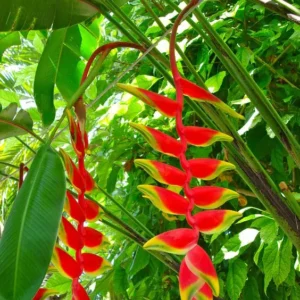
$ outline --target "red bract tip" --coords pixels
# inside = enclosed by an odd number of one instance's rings
[[[81,275],[81,270],[79,265],[76,260],[75,260],[66,252],[57,246],[55,246],[53,252],[52,261],[54,265],[59,271],[63,276],[67,277],[72,279],[77,278]]]
[[[183,228],[179,228],[165,232],[154,237],[145,243],[143,247],[148,250],[153,250],[166,252],[175,254],[184,255],[190,250],[197,245],[199,234],[195,230],[191,229]]]
[[[90,174],[90,173],[85,170],[84,169],[84,174],[85,188],[86,192],[89,192],[93,190],[95,186],[95,184],[94,180]]]
[[[178,157],[182,152],[182,147],[181,142],[173,138],[168,135],[163,133],[158,130],[139,124],[134,123],[130,123],[130,126],[137,130],[141,133],[152,148],[158,151],[171,156]]]
[[[144,192],[144,197],[149,199],[153,204],[153,205],[159,209],[163,212],[170,214],[179,215],[185,215],[188,209],[189,203],[184,197],[169,190],[160,187],[149,185],[139,185],[138,188],[143,194]]]
[[[84,203],[85,207],[85,210],[84,210],[86,221],[90,222],[94,222],[97,220],[98,220],[100,213],[100,208],[98,204],[93,201],[88,199],[85,199]]]
[[[199,186],[201,187],[196,187],[192,189],[192,194],[194,199],[195,205],[203,209],[213,209],[219,207],[229,200],[239,197],[239,194],[232,190],[220,187],[210,186]]]
[[[78,192],[84,191],[85,189],[85,183],[79,171],[74,163],[68,154],[62,149],[60,149],[60,152],[62,156],[64,162],[68,177],[70,181],[74,187]]]
[[[67,191],[66,194],[67,196],[64,208],[66,212],[70,215],[70,217],[79,222],[83,222],[85,221],[85,217],[83,212],[80,206],[76,200],[70,192],[71,191]]]
[[[111,269],[111,264],[105,259],[101,257],[94,254],[86,253],[82,253],[83,262],[83,266],[84,272],[91,276],[96,276],[100,275],[110,269]]]
[[[76,283],[76,285],[72,290],[73,294],[72,296],[72,300],[90,300],[90,299],[86,291],[80,283]]]
[[[212,144],[218,141],[225,141],[229,142],[234,141],[232,137],[228,135],[212,129],[208,128],[192,126],[186,126],[184,130],[185,137],[188,143],[192,145],[204,147],[210,146]]]
[[[94,229],[89,227],[85,227],[84,242],[85,247],[89,249],[90,251],[97,252],[102,248],[106,246],[109,242],[107,238],[100,232]]]
[[[238,212],[229,210],[207,210],[209,211],[204,211],[200,212],[193,216],[195,221],[195,227],[202,233],[206,234],[210,234],[219,233],[226,230],[230,227],[232,223],[241,217],[242,217],[242,214]]]
[[[208,284],[205,283],[196,293],[192,300],[213,300],[213,294],[211,289]]]
[[[181,300],[188,300],[192,299],[193,295],[195,295],[198,290],[205,284],[205,282],[201,277],[197,276],[189,270],[189,269],[186,264],[185,260],[184,258],[180,265],[179,276],[179,282],[180,296]]]
[[[148,105],[154,108],[162,114],[168,117],[175,117],[176,115],[177,110],[178,106],[177,102],[159,94],[140,88],[130,85],[129,85],[118,83],[117,85],[120,89],[124,90],[140,99]]]
[[[223,172],[229,170],[233,170],[236,168],[233,164],[223,161],[215,159],[205,158],[196,158],[198,159],[194,159],[187,161],[189,162],[190,170],[192,174],[193,177],[199,178],[205,180],[211,180],[215,178],[221,174]]]
[[[244,119],[244,117],[236,112],[218,98],[206,90],[198,86],[192,82],[187,80],[183,78],[181,78],[181,85],[184,96],[185,95],[196,101],[207,102],[212,104],[235,118]]]
[[[136,159],[135,162],[136,165],[143,168],[146,172],[156,180],[162,183],[170,185],[174,185],[181,186],[181,187],[185,184],[186,178],[186,173],[185,173],[177,168],[157,161],[155,161],[144,159]]]
[[[41,288],[40,288],[32,300],[42,300],[47,298],[52,295],[56,295],[60,293],[59,292],[53,289]]]
[[[59,229],[58,236],[63,243],[69,247],[75,250],[78,250],[82,248],[82,245],[79,234],[78,232],[70,222],[64,217],[62,217],[62,221],[61,221]]]
[[[185,258],[186,263],[188,267],[195,275],[200,277],[204,279],[207,284],[209,285],[212,290],[214,295],[217,296],[219,295],[219,283],[218,279],[217,274],[209,256],[208,255],[201,247],[197,245],[193,249],[188,252]]]

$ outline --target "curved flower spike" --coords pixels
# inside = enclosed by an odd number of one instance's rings
[[[101,247],[105,247],[108,243],[109,245],[109,240],[100,232],[94,229],[89,227],[85,227],[84,230],[84,244],[86,248],[93,252],[97,252],[99,251]]]
[[[152,148],[158,151],[171,156],[177,157],[181,154],[183,149],[182,145],[179,141],[172,137],[157,130],[144,125],[134,123],[130,123],[130,126],[139,131],[150,145]]]
[[[58,236],[63,243],[69,247],[75,250],[77,250],[81,249],[81,242],[80,237],[78,232],[70,222],[64,217],[62,217],[62,220],[60,224],[59,229]]]
[[[91,276],[96,276],[100,275],[108,270],[112,267],[110,263],[105,259],[97,255],[89,253],[82,253],[83,264],[83,268],[85,273]]]
[[[68,177],[75,189],[79,192],[85,190],[85,183],[83,178],[80,173],[78,169],[70,157],[64,150],[60,148],[60,152],[64,161],[64,162]]]
[[[60,293],[59,292],[53,289],[41,288],[40,288],[32,300],[41,300],[46,299],[50,296],[52,295],[56,295]]]
[[[203,127],[191,126],[186,126],[184,130],[185,136],[188,143],[192,145],[204,147],[210,146],[212,144],[218,141],[222,141],[231,142],[233,141],[233,138],[230,136],[221,132],[208,128]]]
[[[219,233],[226,230],[230,227],[233,222],[242,217],[242,214],[238,212],[230,210],[209,210],[207,211],[203,211],[198,213],[193,216],[195,221],[195,227],[202,233],[206,234],[210,234]]]
[[[165,232],[154,237],[145,243],[143,247],[148,250],[153,250],[171,253],[181,255],[185,254],[190,250],[197,245],[199,235],[198,232],[192,229],[183,228],[179,228]]]
[[[71,191],[67,191],[66,193],[67,197],[65,202],[64,209],[70,216],[70,217],[79,222],[83,222],[85,221],[85,217],[83,212],[80,206],[76,200],[70,192]]]
[[[81,275],[81,270],[79,265],[77,261],[72,258],[69,254],[59,247],[55,245],[52,258],[52,262],[62,275],[64,276],[72,279],[77,278]]]
[[[124,90],[140,99],[148,105],[154,108],[162,114],[168,117],[175,117],[176,115],[177,110],[178,106],[177,102],[171,99],[156,93],[140,88],[136,87],[132,85],[128,85],[119,83],[117,85],[120,89]]]
[[[185,258],[186,263],[188,267],[195,275],[200,277],[204,279],[207,284],[209,285],[212,290],[214,295],[217,296],[219,295],[219,283],[218,279],[217,274],[208,254],[198,245],[188,252]]]
[[[75,289],[73,286],[72,293],[73,291],[72,300],[90,300],[90,299],[86,291],[79,282],[78,284],[77,282]]]
[[[84,210],[86,221],[90,222],[94,222],[97,220],[98,220],[100,213],[100,206],[95,203],[94,201],[87,199],[86,198],[84,202],[85,208],[85,212]]]
[[[213,296],[212,291],[208,284],[205,283],[198,291],[195,295],[192,300],[213,300]]]
[[[233,117],[244,120],[244,117],[232,109],[218,98],[206,90],[202,88],[190,81],[183,78],[180,79],[181,82],[181,86],[183,91],[183,94],[189,97],[194,100],[202,102],[208,102],[222,110]]]
[[[192,174],[193,177],[199,178],[205,180],[211,180],[217,177],[223,172],[229,170],[234,170],[236,167],[232,164],[231,163],[215,159],[205,158],[196,158],[198,159],[194,159],[187,161],[189,162],[190,170]]]
[[[177,168],[161,162],[145,159],[135,159],[135,165],[141,167],[152,177],[159,182],[164,184],[181,186],[181,187],[185,184],[186,178],[186,173],[185,173]]]
[[[201,277],[197,276],[189,270],[189,269],[186,264],[185,259],[183,259],[180,266],[179,275],[179,281],[180,299],[183,300],[191,300],[192,298],[196,293],[205,283],[205,282]]]
[[[185,198],[178,194],[167,189],[151,185],[139,185],[137,188],[144,194],[144,198],[148,198],[152,203],[156,207],[165,213],[177,215],[185,215],[188,209],[189,203]]]
[[[232,190],[221,187],[213,186],[199,186],[201,187],[196,187],[192,189],[192,193],[194,200],[195,205],[203,209],[213,209],[219,207],[231,199],[239,197],[239,194]]]

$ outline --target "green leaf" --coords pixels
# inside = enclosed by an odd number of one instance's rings
[[[295,285],[292,289],[290,297],[290,300],[296,300],[300,299],[300,286],[297,284],[295,284]]]
[[[116,294],[123,294],[125,293],[129,286],[126,270],[120,266],[118,266],[114,268],[113,285],[113,289]]]
[[[276,259],[276,263],[274,263],[273,272],[273,278],[275,283],[277,287],[283,282],[286,280],[290,272],[291,267],[292,249],[292,245],[290,241],[286,238],[281,242],[278,255]]]
[[[236,259],[238,260],[230,261],[229,266],[229,270],[227,275],[226,286],[227,291],[229,296],[231,300],[235,300],[239,299],[239,297],[244,286],[247,278],[247,264],[243,261],[239,259]]]
[[[252,276],[248,278],[248,279],[243,290],[243,300],[260,300],[261,298],[259,291],[258,285],[256,279]]]
[[[20,34],[16,32],[12,32],[14,33],[10,33],[6,34],[0,33],[0,61],[5,50],[14,45],[21,45]]]
[[[144,248],[138,247],[131,265],[130,268],[129,272],[130,276],[134,276],[136,274],[141,270],[145,268],[148,264],[150,259],[150,254],[143,249]]]
[[[267,290],[269,284],[272,279],[273,275],[273,270],[274,264],[276,260],[278,252],[278,246],[276,241],[274,241],[268,245],[264,250],[263,258],[263,264],[265,277],[264,278],[264,290],[265,294]]]
[[[38,65],[35,78],[34,87],[34,95],[37,107],[41,114],[43,123],[45,126],[49,126],[55,119],[54,95],[54,86],[57,85],[62,95],[65,99],[69,99],[79,87],[84,65],[77,54],[65,45],[69,30],[75,31],[73,29],[60,29],[52,33],[47,41],[46,45]],[[79,35],[75,38],[80,38],[80,33]]]
[[[62,294],[66,293],[66,292],[70,291],[72,283],[72,280],[63,276],[59,273],[54,273],[47,281],[46,286],[47,288],[51,288]]]
[[[62,213],[66,187],[66,183],[63,165],[59,156],[47,145],[41,147],[37,153],[26,178],[14,202],[5,226],[2,238],[0,242],[0,280],[1,284],[0,295],[0,299],[32,299],[40,286],[48,269],[56,239],[58,228]]]
[[[12,103],[0,112],[0,140],[5,139],[9,137],[21,135],[25,134],[31,131],[32,131],[33,122],[28,112],[25,111],[21,109],[17,112],[18,107],[16,103]]]
[[[12,1],[8,1],[1,3],[0,22],[0,31],[36,30],[47,29],[58,29],[80,23],[96,14],[98,11],[90,1],[66,0],[61,1],[51,0],[46,0],[42,1],[38,0],[29,1],[25,0],[16,0]]]
[[[210,92],[213,93],[214,93],[218,92],[221,86],[226,75],[226,72],[224,71],[222,71],[217,74],[211,77],[207,80],[206,79],[205,84]]]
[[[260,236],[264,243],[268,244],[272,242],[276,237],[278,232],[278,227],[277,223],[273,220],[268,219],[264,219],[265,221],[265,226],[262,227],[260,231]]]

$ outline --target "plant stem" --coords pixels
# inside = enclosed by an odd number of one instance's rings
[[[283,0],[273,0],[276,2],[280,4],[291,12],[297,15],[298,16],[300,16],[300,9],[299,9],[291,4]]]
[[[134,222],[150,236],[153,237],[154,235],[149,229],[136,218],[123,206],[108,193],[103,189],[96,183],[96,186],[98,190],[102,193],[115,204],[118,208]]]
[[[21,139],[19,137],[15,136],[15,138],[27,148],[32,152],[35,154],[36,154],[36,151],[33,149],[26,143]]]

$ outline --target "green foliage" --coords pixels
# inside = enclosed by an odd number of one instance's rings
[[[55,152],[46,145],[41,147],[36,156],[29,172],[12,206],[11,212],[7,220],[3,234],[0,243],[0,257],[1,267],[0,274],[1,286],[0,295],[2,299],[16,299],[24,298],[31,299],[35,294],[42,282],[47,271],[55,242],[62,211],[65,194],[65,176],[61,160],[57,153]]]
[[[11,103],[8,107],[4,108],[1,112],[1,107],[0,110],[0,140],[5,139],[9,137],[21,135],[25,134],[29,131],[30,132],[32,131],[33,123],[33,121],[27,111],[21,110],[17,112],[17,108],[18,108],[16,103]]]

